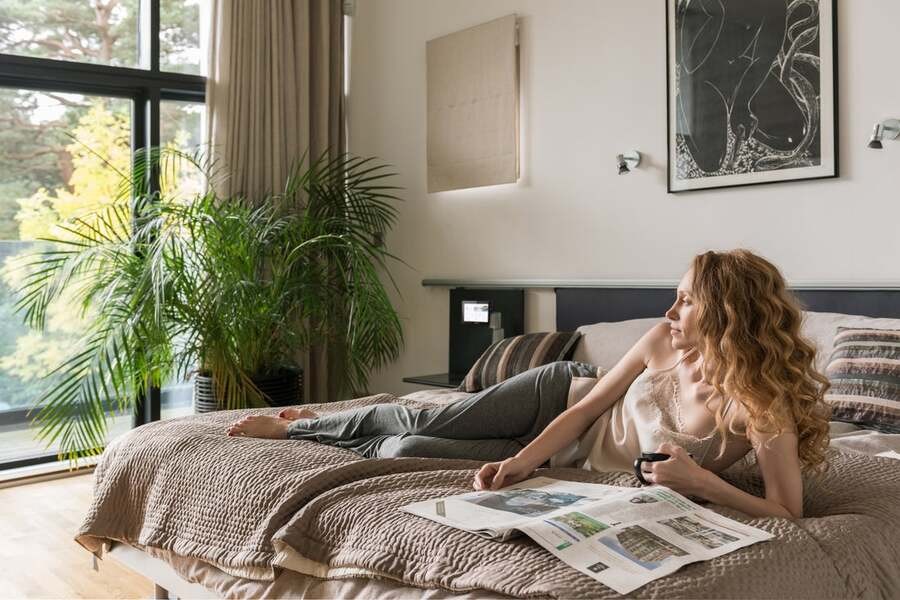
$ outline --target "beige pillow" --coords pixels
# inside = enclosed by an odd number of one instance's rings
[[[567,400],[567,409],[575,405],[589,393],[599,380],[599,377],[606,373],[601,371],[598,367],[598,377],[572,377],[569,388]]]
[[[581,466],[587,457],[596,435],[598,424],[596,423],[587,432],[551,457],[549,462],[551,467],[566,467],[577,468]],[[599,367],[597,371],[598,377],[573,377],[570,383],[567,401],[567,408],[572,407],[585,397],[596,385],[600,377],[606,374],[606,370]]]
[[[665,320],[662,316],[614,322],[606,322],[580,326],[576,331],[582,334],[576,346],[572,360],[599,366],[608,370],[612,368],[642,336],[656,324]]]
[[[665,319],[656,317],[615,322],[590,324],[578,327],[576,331],[582,334],[573,354],[572,360],[599,366],[610,370],[640,338],[656,324]],[[804,311],[801,334],[817,346],[816,368],[824,373],[833,349],[833,340],[839,326],[859,328],[888,329],[900,329],[900,319],[878,318],[839,313]]]

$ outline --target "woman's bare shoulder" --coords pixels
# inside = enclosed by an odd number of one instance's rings
[[[661,369],[668,368],[678,360],[680,356],[680,351],[672,347],[671,339],[670,326],[666,320],[654,326],[645,339],[645,354],[646,358],[645,363],[649,369]]]

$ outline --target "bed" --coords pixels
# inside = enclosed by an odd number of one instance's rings
[[[123,562],[156,582],[158,597],[321,597],[436,598],[465,597],[616,597],[616,593],[562,564],[527,539],[498,544],[400,513],[395,508],[414,501],[468,491],[479,462],[405,458],[364,460],[349,451],[306,442],[223,438],[224,425],[236,419],[235,410],[148,424],[114,441],[97,467],[94,502],[76,539],[93,553]],[[886,434],[835,422],[829,458],[834,467],[823,476],[806,478],[804,520],[753,519],[722,507],[711,507],[731,517],[775,533],[778,541],[759,544],[707,562],[690,565],[635,592],[642,597],[896,597],[900,592],[900,464],[890,453],[900,451],[900,434]],[[557,329],[583,332],[573,359],[608,368],[661,315],[673,296],[672,288],[557,288]],[[820,367],[828,358],[837,326],[900,328],[900,289],[797,289],[808,309],[803,330],[819,347]],[[324,411],[381,402],[421,406],[451,402],[467,394],[453,390],[424,390],[398,398],[386,393],[320,407]],[[628,474],[600,474],[577,469],[546,469],[542,474],[565,479],[634,486],[637,482]],[[723,475],[737,486],[759,493],[762,484],[752,466],[736,465]]]

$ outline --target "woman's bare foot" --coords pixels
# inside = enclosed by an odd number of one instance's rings
[[[308,409],[302,408],[299,409],[295,408],[287,408],[279,412],[278,416],[283,419],[293,420],[302,419],[311,419],[319,417],[316,413]]]
[[[257,415],[253,416],[247,416],[230,426],[226,433],[230,436],[236,436],[251,437],[273,439],[286,439],[288,426],[290,425],[291,420],[278,417],[262,415]]]

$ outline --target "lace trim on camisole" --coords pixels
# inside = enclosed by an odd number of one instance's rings
[[[701,466],[708,467],[715,462],[715,441],[721,435],[714,426],[709,435],[699,437],[685,431],[683,420],[678,418],[675,402],[680,401],[677,379],[671,372],[696,350],[685,353],[671,368],[657,370],[645,368],[634,380],[624,395],[606,411],[584,435],[584,445],[577,449],[576,456],[586,456],[588,468],[599,471],[630,471],[634,459],[640,452],[653,451],[662,443],[669,442],[683,447]],[[730,400],[725,409],[726,414],[730,406]],[[730,437],[726,431],[726,439]]]
[[[676,443],[684,448],[698,460],[706,453],[714,438],[718,437],[720,432],[714,427],[708,435],[701,437],[696,436],[685,431],[686,427],[682,417],[681,408],[682,403],[678,378],[671,372],[696,350],[696,347],[687,352],[673,365],[664,369],[647,369],[640,375],[647,378],[650,387],[648,396],[656,417],[656,424],[654,428],[656,432],[670,438]],[[727,412],[730,407],[730,401],[725,410]]]

